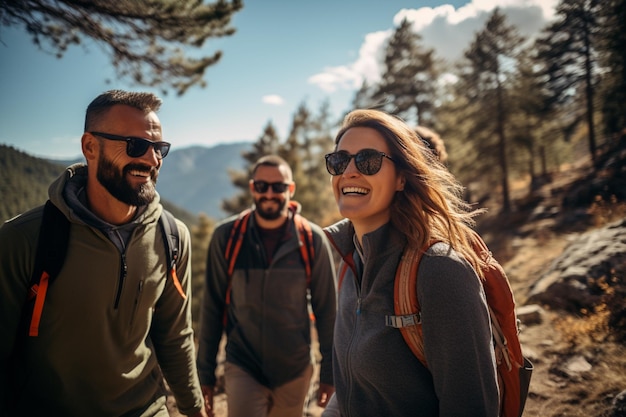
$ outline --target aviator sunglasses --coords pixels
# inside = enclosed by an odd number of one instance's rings
[[[157,158],[161,159],[166,157],[169,151],[171,145],[169,142],[161,141],[152,141],[143,138],[130,136],[128,137],[122,136],[99,132],[89,132],[90,134],[101,137],[105,139],[117,141],[123,141],[127,143],[126,152],[129,157],[136,158],[143,156],[148,150],[152,146],[156,152]]]
[[[288,188],[290,184],[286,183],[279,182],[269,183],[265,181],[260,180],[258,181],[253,181],[253,186],[256,192],[263,193],[267,192],[270,187],[274,193],[284,193]]]
[[[364,149],[354,154],[350,154],[346,151],[339,151],[331,153],[325,155],[327,171],[334,176],[340,175],[344,173],[349,164],[351,159],[354,158],[356,167],[360,173],[370,176],[378,173],[382,166],[383,156],[393,162],[393,159],[388,155],[383,152],[373,149]]]

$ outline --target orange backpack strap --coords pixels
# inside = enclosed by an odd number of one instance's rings
[[[187,300],[187,296],[183,288],[177,275],[177,265],[179,254],[179,235],[178,228],[176,224],[174,216],[167,210],[163,209],[162,213],[159,220],[163,236],[168,268],[168,272],[171,277],[173,284],[183,300]]]
[[[223,314],[223,323],[226,327],[228,306],[230,303],[230,297],[232,284],[231,279],[239,252],[241,248],[246,231],[248,226],[249,218],[252,212],[251,208],[242,211],[233,224],[226,247],[224,255],[227,263],[227,286],[225,300],[225,306]]]
[[[297,230],[301,255],[305,268],[307,283],[307,289],[310,285],[312,274],[312,265],[315,254],[312,229],[308,220],[299,214],[294,214],[294,222]]]
[[[248,224],[248,220],[252,211],[248,209],[240,213],[240,214],[235,221],[232,227],[226,247],[224,255],[228,265],[227,272],[229,277],[232,275],[237,257],[241,248],[243,240]]]
[[[394,311],[395,315],[385,317],[386,325],[392,327],[399,329],[406,343],[416,357],[427,367],[424,351],[424,347],[422,331],[420,310],[416,287],[419,264],[424,253],[430,245],[428,245],[423,249],[405,248],[400,261],[396,270],[394,289]]]

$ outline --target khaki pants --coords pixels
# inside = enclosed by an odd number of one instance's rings
[[[224,369],[225,387],[229,417],[302,417],[304,404],[308,393],[313,372],[313,366],[309,365],[299,377],[275,389],[270,389],[262,385],[244,370],[236,365],[227,362]]]

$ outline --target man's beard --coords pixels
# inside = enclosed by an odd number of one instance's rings
[[[141,164],[130,164],[125,166],[121,172],[112,162],[101,155],[98,164],[97,178],[100,183],[113,197],[126,204],[134,206],[139,206],[146,205],[153,201],[156,195],[155,185],[158,177],[158,171]],[[134,189],[126,179],[126,175],[133,170],[145,172],[150,172],[151,182],[143,183]]]
[[[255,201],[255,210],[258,215],[262,218],[266,220],[274,220],[279,218],[282,214],[286,205],[287,201],[284,199],[271,198],[261,197]],[[275,211],[273,210],[269,211],[262,208],[262,203],[266,201],[272,201],[277,203],[278,207]]]

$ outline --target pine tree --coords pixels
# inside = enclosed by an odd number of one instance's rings
[[[197,56],[188,52],[192,49],[200,49],[207,39],[232,35],[236,30],[229,25],[232,15],[243,7],[241,0],[220,0],[210,4],[195,0],[157,1],[145,0],[118,0],[114,1],[100,0],[86,1],[68,0],[64,1],[42,0],[5,0],[0,3],[0,25],[23,27],[31,36],[34,43],[42,49],[51,49],[60,59],[71,45],[77,45],[90,39],[106,48],[119,77],[129,77],[138,84],[149,86],[163,86],[164,93],[171,87],[181,96],[193,85],[205,86],[204,73],[208,67],[218,62],[223,52],[218,51],[209,56]],[[48,43],[48,48],[43,48],[44,43]]]
[[[508,120],[508,107],[507,90],[515,76],[517,58],[523,39],[517,33],[514,27],[507,25],[506,18],[497,7],[482,30],[476,34],[474,40],[464,54],[466,62],[460,69],[458,90],[468,103],[472,127],[469,138],[480,155],[483,164],[493,165],[494,161],[500,169],[499,175],[502,191],[502,210],[506,213],[511,211],[510,197],[508,180],[507,143],[506,131]]]
[[[602,111],[604,118],[605,133],[609,135],[621,134],[626,125],[626,0],[605,0],[599,3],[600,11],[601,29],[599,33],[601,37],[599,61],[603,69],[602,79],[603,83],[601,95]]]
[[[282,155],[292,168],[297,188],[295,198],[302,206],[302,215],[319,224],[326,224],[337,219],[338,215],[325,165],[324,155],[333,149],[333,140],[330,132],[332,127],[328,102],[323,102],[317,115],[311,112],[305,103],[301,104],[294,115],[291,128],[283,150]]]
[[[424,48],[421,42],[422,38],[418,33],[414,32],[409,21],[404,19],[391,37],[385,51],[385,69],[378,90],[373,97],[375,101],[385,102],[386,110],[416,124],[433,125],[436,91],[438,72],[437,67],[438,63],[434,55],[434,50]]]
[[[557,142],[553,140],[547,141],[542,140],[549,127],[549,119],[550,113],[547,107],[547,94],[541,83],[541,76],[536,70],[536,58],[533,54],[534,48],[527,48],[520,55],[518,70],[518,76],[513,80],[513,84],[509,94],[511,99],[512,108],[511,123],[512,129],[511,142],[516,149],[521,147],[527,152],[510,152],[527,162],[527,169],[533,185],[538,184],[539,178],[546,178],[548,171],[546,156],[547,149]],[[558,135],[550,134],[551,138]],[[536,172],[540,169],[540,175]],[[525,159],[522,155],[526,155]]]
[[[589,150],[592,160],[596,163],[596,142],[594,117],[594,100],[597,62],[594,56],[597,44],[600,27],[597,20],[600,0],[562,0],[557,7],[557,19],[545,29],[537,44],[539,48],[539,55],[543,63],[547,86],[552,94],[552,101],[554,106],[564,106],[578,97],[577,91],[582,90],[586,106],[585,112],[588,131]]]
[[[376,91],[379,88],[377,84],[371,85],[365,79],[360,88],[356,93],[352,101],[352,109],[361,109],[374,108],[378,107],[376,102],[374,98]]]

